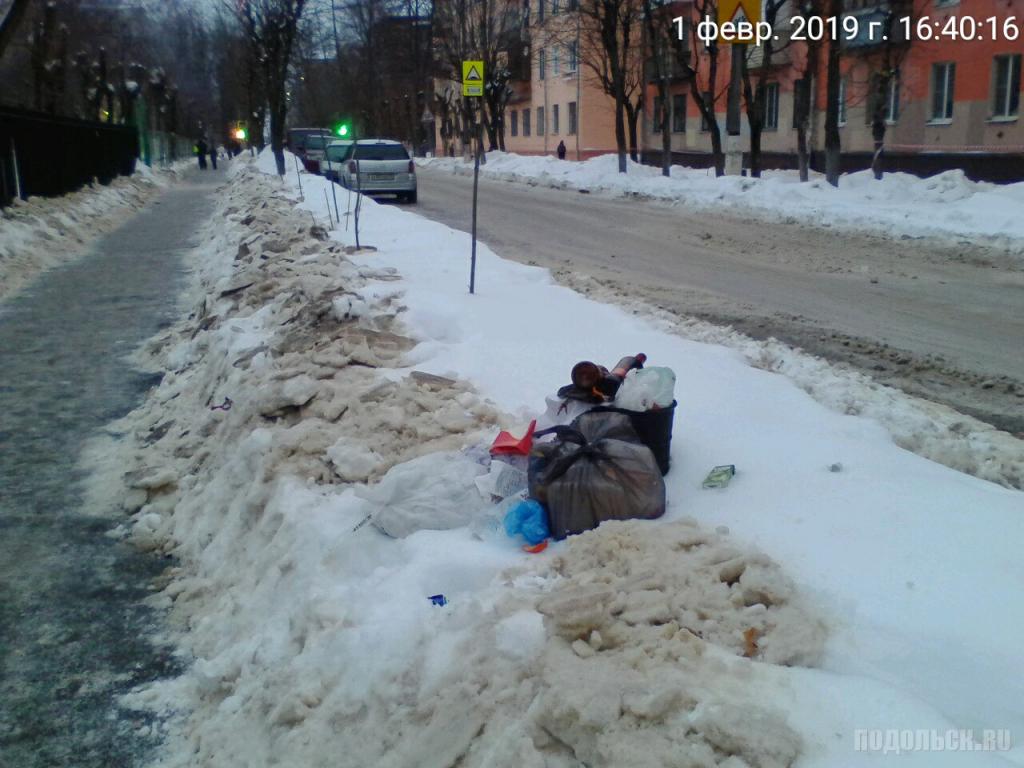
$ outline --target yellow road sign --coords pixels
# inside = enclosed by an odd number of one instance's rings
[[[484,80],[484,68],[483,61],[473,60],[469,60],[462,63],[462,72],[463,96],[468,97],[479,97],[483,96]]]
[[[754,42],[754,29],[761,20],[762,12],[762,0],[721,0],[718,4],[718,23],[720,30],[720,42]],[[721,27],[726,24],[735,24],[744,22],[748,23],[737,30],[730,30],[730,33],[721,32]]]

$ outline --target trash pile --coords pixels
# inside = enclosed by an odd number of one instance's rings
[[[664,476],[669,470],[672,429],[676,405],[674,371],[663,367],[643,367],[648,357],[641,354],[624,357],[611,370],[585,360],[571,369],[571,382],[547,399],[547,412],[530,423],[521,438],[502,430],[490,446],[428,455],[393,467],[378,484],[361,489],[358,494],[371,505],[368,517],[380,531],[399,539],[421,529],[449,529],[471,524],[481,537],[502,527],[508,536],[522,540],[525,552],[543,552],[550,539],[558,540],[590,530],[607,520],[656,519],[667,509]]]

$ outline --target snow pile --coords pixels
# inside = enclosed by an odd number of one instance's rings
[[[143,206],[154,192],[164,187],[175,175],[174,169],[154,172],[139,163],[137,172],[132,177],[118,177],[108,185],[93,184],[69,195],[53,198],[30,197],[27,201],[17,200],[9,207],[0,209],[0,300],[13,294],[40,272],[80,255],[90,241],[98,236],[115,228],[129,215]]]
[[[660,169],[629,161],[627,174],[619,174],[617,155],[604,155],[581,162],[560,161],[551,156],[526,156],[490,151],[480,173],[486,177],[541,186],[592,191],[669,201],[695,209],[724,210],[777,222],[781,218],[808,225],[957,240],[967,238],[1018,253],[1024,253],[1024,221],[1018,213],[1024,203],[1024,183],[1001,185],[969,181],[961,170],[952,170],[924,179],[904,173],[890,173],[878,182],[868,170],[843,176],[838,189],[830,186],[819,173],[801,184],[795,171],[765,171],[760,179],[736,176],[716,178],[712,170],[672,166],[670,179],[662,176]],[[461,174],[472,174],[472,165],[459,158],[433,158],[419,163]]]
[[[129,486],[122,503],[134,519],[127,536],[138,546],[174,553],[180,560],[159,600],[186,632],[179,640],[195,662],[183,678],[133,693],[129,705],[179,715],[164,765],[494,766],[661,766],[686,755],[694,766],[789,766],[803,743],[780,708],[753,688],[779,689],[770,672],[782,665],[811,665],[822,657],[825,631],[774,562],[690,521],[607,525],[541,556],[527,556],[488,523],[474,479],[484,471],[480,450],[496,433],[501,413],[461,381],[407,370],[414,342],[403,335],[405,307],[393,268],[357,264],[298,212],[268,177],[243,169],[214,216],[208,244],[195,253],[197,305],[188,320],[156,337],[142,353],[170,370],[142,408],[116,426],[126,437],[96,444],[93,451]],[[458,340],[448,316],[438,312],[432,327],[440,340]],[[101,478],[93,492],[98,499],[118,485]],[[427,598],[440,592],[450,603],[438,608]]]
[[[193,665],[181,679],[134,692],[129,705],[178,715],[164,765],[521,766],[864,766],[877,764],[878,754],[853,750],[857,728],[1021,728],[1021,682],[1013,670],[1024,620],[1019,542],[1024,534],[1024,496],[900,451],[879,424],[825,409],[783,376],[750,366],[737,351],[695,342],[556,285],[546,271],[502,261],[484,246],[478,252],[477,296],[466,294],[468,237],[399,209],[365,200],[361,232],[376,251],[347,248],[352,234],[310,226],[309,211],[325,222],[322,179],[303,177],[306,200],[296,212],[294,179],[267,178],[240,162],[195,256],[195,311],[186,321],[155,338],[144,354],[169,371],[141,410],[114,425],[115,436],[96,447],[129,490],[122,495],[134,542],[179,556],[159,597],[185,632],[179,639]],[[370,521],[405,502],[422,519],[428,508],[416,493],[437,478],[433,462],[453,462],[467,469],[435,497],[439,511],[461,506],[480,451],[501,425],[517,433],[579,359],[611,360],[639,350],[676,371],[678,405],[666,515],[659,521],[610,524],[532,556],[523,553],[485,517],[459,527],[389,537]],[[739,469],[728,489],[700,491],[707,468],[728,461]],[[910,766],[962,765],[964,754],[928,752],[901,756]],[[1003,765],[1022,756],[972,753],[972,765]],[[121,486],[101,477],[97,496]]]

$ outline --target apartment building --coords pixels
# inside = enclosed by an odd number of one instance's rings
[[[529,0],[526,23],[529,52],[529,77],[513,83],[514,95],[507,106],[505,141],[507,150],[523,154],[552,154],[563,140],[569,159],[582,159],[615,151],[614,124],[614,102],[603,90],[581,58],[582,48],[586,42],[579,29],[580,20],[574,0]]]
[[[1024,128],[1020,117],[1024,39],[1024,4],[1019,0],[931,0],[924,5],[916,4],[907,22],[897,22],[896,29],[911,31],[908,43],[883,43],[864,34],[844,44],[841,63],[840,128],[843,152],[851,160],[846,167],[863,167],[874,148],[871,122],[876,95],[870,84],[881,63],[883,45],[889,45],[889,61],[896,65],[896,74],[885,97],[886,154],[900,156],[908,169],[938,170],[991,156],[994,167],[1012,156],[1024,171]],[[710,134],[689,92],[694,88],[716,93],[715,110],[723,133],[731,54],[727,45],[720,50],[716,84],[708,83],[707,48],[696,41],[698,78],[693,82],[679,75],[672,78],[665,120],[653,119],[660,112],[653,77],[649,71],[642,145],[648,155],[661,153],[663,129],[670,131],[672,152],[692,156],[711,152]],[[770,66],[762,71],[768,83],[762,148],[769,165],[791,166],[796,150],[794,83],[808,74],[807,46],[792,42],[773,55]],[[821,46],[814,79],[810,141],[812,149],[822,151],[826,102],[825,51]],[[883,11],[875,1],[849,0],[845,11],[860,18],[862,29]],[[692,3],[673,3],[674,13],[693,16]],[[754,49],[755,76],[762,75]],[[742,124],[744,138],[749,131],[745,115]],[[955,29],[956,37],[943,33]]]

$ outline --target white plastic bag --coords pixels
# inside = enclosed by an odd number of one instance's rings
[[[392,467],[377,485],[356,489],[356,495],[370,502],[373,524],[389,536],[403,538],[421,529],[443,530],[465,526],[489,504],[481,496],[474,482],[478,476],[487,473],[487,469],[469,457],[459,452],[440,452],[426,455]]]
[[[674,399],[675,375],[671,368],[664,367],[647,367],[642,369],[629,371],[618,391],[614,403],[616,407],[637,411],[648,411],[655,407],[664,408],[670,407]]]

